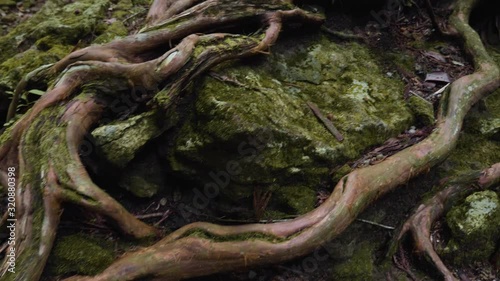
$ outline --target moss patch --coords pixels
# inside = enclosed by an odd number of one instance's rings
[[[128,0],[115,2],[107,0],[85,0],[69,3],[64,0],[47,0],[40,11],[24,22],[18,25],[7,34],[0,37],[0,97],[10,96],[13,90],[21,78],[28,73],[44,64],[55,63],[69,53],[75,46],[84,47],[92,42],[99,43],[105,43],[119,36],[127,36],[128,30],[124,24],[126,18],[132,13],[137,15],[136,20],[145,15],[144,1],[135,1]]]
[[[500,201],[498,195],[492,191],[484,191],[474,193],[466,198],[464,203],[453,207],[446,216],[446,220],[452,232],[452,239],[444,250],[445,254],[454,262],[459,264],[464,263],[469,264],[474,261],[486,261],[494,253],[496,241],[500,238]]]
[[[124,167],[134,158],[136,154],[146,143],[148,141],[158,135],[160,130],[157,124],[154,112],[147,112],[122,121],[116,121],[106,125],[99,127],[92,132],[92,134],[96,139],[96,143],[102,150],[107,160],[115,165],[119,167]]]
[[[408,100],[408,104],[415,117],[417,121],[418,122],[425,126],[430,126],[434,124],[435,122],[435,118],[434,114],[433,105],[429,102],[419,97],[412,95]]]
[[[205,78],[198,89],[193,113],[181,127],[174,146],[166,155],[174,173],[202,184],[213,182],[210,173],[227,173],[226,165],[230,160],[238,163],[240,172],[231,174],[231,180],[219,189],[224,197],[235,202],[251,195],[253,187],[258,186],[271,189],[275,186],[281,186],[279,193],[287,194],[286,188],[297,188],[292,194],[299,190],[301,195],[286,203],[289,210],[306,211],[314,207],[310,199],[315,196],[315,189],[320,183],[328,180],[328,173],[331,168],[350,159],[356,158],[368,147],[378,144],[406,129],[414,121],[402,98],[403,85],[399,79],[388,77],[375,56],[365,47],[356,43],[337,45],[319,34],[305,38],[284,39],[274,46],[271,56],[253,58],[252,62],[231,64],[215,71],[232,80],[239,82],[240,86],[210,78]],[[325,115],[331,114],[335,125],[346,138],[343,142],[337,141],[311,111],[306,102],[314,102]]]
[[[217,236],[199,229],[193,229],[182,236],[185,237],[195,237],[209,239],[212,241],[219,242],[239,241],[260,240],[265,241],[273,243],[279,243],[287,240],[288,239],[264,234],[263,233],[255,232],[246,233],[239,235]]]
[[[285,188],[281,189],[275,193],[277,198],[276,201],[292,208],[294,214],[303,214],[309,211],[314,208],[317,200],[315,193],[309,191],[311,190],[306,186],[288,186]]]
[[[85,275],[94,275],[100,272],[111,264],[114,259],[114,254],[108,249],[112,249],[112,244],[104,240],[100,240],[81,234],[77,234],[75,235],[66,236],[57,240],[48,264],[48,270],[56,275],[80,274]]]
[[[363,242],[354,252],[350,259],[340,263],[333,265],[333,271],[332,280],[343,280],[358,281],[373,280],[374,262],[373,249],[368,242]]]
[[[476,106],[465,120],[464,129],[459,139],[456,147],[448,159],[437,168],[442,177],[446,177],[466,173],[472,170],[481,170],[498,162],[498,155],[500,155],[500,143],[491,135],[481,133],[481,123],[491,119],[500,118],[500,91],[496,91],[481,103]]]

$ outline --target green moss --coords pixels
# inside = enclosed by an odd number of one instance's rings
[[[80,274],[83,275],[95,275],[110,265],[114,258],[113,252],[109,250],[113,248],[110,242],[103,240],[92,238],[87,235],[81,234],[77,234],[73,235],[67,236],[58,239],[52,252],[48,265],[48,271],[56,275]]]
[[[446,220],[452,232],[452,239],[444,250],[447,257],[455,263],[460,264],[465,263],[469,264],[474,261],[486,261],[494,252],[496,248],[496,243],[500,237],[500,201],[498,195],[492,191],[481,191],[468,196],[463,204],[454,207],[446,214]]]
[[[402,98],[403,85],[399,79],[388,77],[380,67],[379,62],[366,47],[355,43],[338,45],[321,36],[316,35],[303,39],[283,40],[274,46],[271,56],[255,58],[251,64],[237,63],[215,70],[220,74],[239,82],[240,86],[206,77],[197,88],[198,95],[193,113],[181,127],[174,147],[166,156],[174,172],[202,183],[211,182],[210,172],[226,171],[227,161],[236,161],[241,169],[240,173],[232,175],[230,183],[222,188],[222,194],[236,201],[251,196],[253,186],[269,187],[275,185],[282,187],[275,198],[286,198],[286,188],[297,189],[288,193],[293,196],[299,190],[304,193],[307,202],[295,203],[290,200],[282,200],[293,213],[307,210],[313,206],[314,188],[321,182],[327,181],[330,168],[357,157],[367,148],[382,142],[406,129],[414,121]],[[311,111],[306,102],[315,102],[324,115],[331,114],[335,125],[346,138],[343,142],[337,141]]]
[[[119,167],[125,167],[135,156],[138,151],[151,139],[157,136],[160,132],[154,112],[147,112],[122,121],[116,121],[106,125],[97,128],[92,133],[96,140],[97,145],[100,147],[106,159],[110,162]]]
[[[138,20],[146,14],[146,4],[139,1],[134,2],[130,0],[121,1],[97,0],[85,0],[69,3],[63,0],[48,0],[36,14],[14,28],[7,34],[0,37],[0,95],[10,95],[20,79],[26,74],[44,64],[53,63],[59,60],[70,52],[75,46],[82,47],[89,43],[96,37],[95,43],[105,43],[119,36],[126,36],[128,31],[124,24],[125,19],[132,14],[138,14],[133,20]]]
[[[160,191],[165,184],[165,174],[162,166],[156,154],[150,153],[145,156],[141,156],[133,160],[125,169],[122,178],[121,176],[118,185],[139,197],[152,197]]]
[[[425,126],[430,126],[434,124],[435,120],[433,106],[431,103],[419,97],[412,95],[408,100],[408,105],[413,113],[417,121],[418,122]]]
[[[498,133],[495,133],[495,129],[490,126],[495,120],[500,118],[500,91],[497,91],[476,105],[471,111],[465,120],[463,133],[460,137],[456,148],[451,155],[439,168],[440,173],[444,176],[455,175],[473,170],[481,170],[497,162],[500,154],[500,145],[496,137]],[[492,128],[492,130],[486,130],[486,128]]]
[[[265,220],[279,220],[284,219],[291,218],[290,215],[286,214],[286,213],[275,210],[266,210],[263,215],[262,219]]]
[[[315,208],[316,200],[316,191],[309,186],[294,186],[292,185],[285,188],[279,189],[279,191],[273,193],[277,195],[277,201],[279,201],[287,206],[291,207],[293,210],[292,214],[303,214],[308,212]]]
[[[413,54],[404,52],[398,50],[398,52],[393,53],[389,53],[386,55],[388,60],[393,62],[394,66],[398,68],[400,68],[407,71],[411,73],[414,71],[415,67],[415,57]]]
[[[107,26],[104,33],[99,36],[95,39],[93,43],[96,44],[101,44],[109,42],[117,38],[126,36],[128,34],[128,30],[127,29],[122,22],[123,21],[115,21]]]
[[[471,111],[469,115],[465,120],[464,129],[459,139],[456,147],[448,159],[443,164],[438,167],[440,174],[444,177],[466,173],[471,170],[481,170],[498,162],[498,155],[500,155],[500,144],[493,135],[485,134],[481,133],[482,127],[482,122],[495,119],[500,117],[500,91],[497,91],[486,99],[482,105],[481,104]]]
[[[245,233],[240,235],[234,235],[222,236],[214,235],[205,231],[198,229],[194,229],[189,231],[182,236],[185,237],[195,237],[209,239],[216,242],[240,241],[261,240],[273,243],[279,243],[287,240],[283,238],[256,232]]]
[[[354,252],[350,259],[340,263],[333,265],[333,271],[332,280],[339,280],[360,281],[373,280],[374,264],[373,251],[373,247],[367,242],[363,242]]]
[[[0,6],[15,6],[16,4],[16,2],[12,0],[0,0]]]
[[[341,178],[348,174],[352,171],[352,168],[347,164],[345,164],[335,171],[332,176],[332,182],[335,183],[339,182]]]

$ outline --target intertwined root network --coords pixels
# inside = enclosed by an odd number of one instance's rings
[[[234,1],[228,0],[155,0],[151,6],[145,26],[139,33],[102,45],[95,45],[73,52],[51,67],[40,69],[21,82],[14,95],[19,96],[29,77],[58,75],[56,82],[34,106],[2,136],[0,148],[1,183],[6,183],[5,171],[12,166],[17,168],[21,175],[16,195],[18,203],[16,236],[17,274],[4,274],[0,280],[30,281],[39,279],[52,248],[61,212],[61,204],[67,202],[80,205],[107,216],[127,235],[138,238],[160,235],[155,229],[132,216],[121,205],[92,182],[79,157],[79,147],[85,135],[99,119],[107,106],[106,99],[132,88],[142,87],[149,92],[148,105],[165,114],[182,96],[184,88],[199,74],[224,61],[265,53],[276,40],[282,27],[290,22],[321,25],[323,17],[297,8],[292,1],[282,0],[261,1],[257,0]],[[126,254],[97,276],[90,277],[76,276],[66,280],[139,280],[145,278],[156,280],[176,280],[284,261],[309,253],[326,241],[335,238],[372,202],[385,193],[438,163],[448,156],[457,141],[464,117],[471,106],[500,85],[499,69],[486,51],[478,35],[468,24],[469,15],[478,0],[459,0],[450,19],[450,32],[461,38],[465,48],[473,57],[476,69],[474,73],[456,80],[444,95],[435,130],[427,139],[394,155],[375,165],[355,170],[341,179],[328,199],[320,207],[291,221],[271,224],[253,224],[238,226],[225,226],[199,222],[185,226],[169,235],[150,247]],[[250,23],[259,24],[265,32],[247,35],[207,32],[236,27]],[[251,233],[258,233],[260,238],[244,239]],[[10,107],[16,109],[16,97]]]

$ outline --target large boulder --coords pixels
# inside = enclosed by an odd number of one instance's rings
[[[207,197],[220,196],[233,202],[250,197],[255,188],[273,190],[273,201],[293,213],[302,213],[312,209],[316,200],[315,188],[326,180],[331,168],[358,156],[369,147],[378,144],[408,128],[413,122],[412,114],[403,99],[403,82],[383,69],[383,58],[371,53],[367,47],[354,43],[339,44],[319,35],[313,35],[306,38],[281,39],[272,49],[271,54],[221,67],[212,77],[207,77],[196,86],[197,97],[192,112],[180,129],[174,144],[169,149],[166,156],[175,175],[195,182],[203,187]],[[342,142],[336,139],[308,106],[312,101],[324,115],[329,117],[345,138]]]

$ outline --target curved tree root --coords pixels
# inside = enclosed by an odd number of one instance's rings
[[[411,233],[414,241],[417,252],[423,255],[431,261],[443,276],[446,281],[459,281],[448,268],[447,268],[434,249],[431,239],[431,228],[433,223],[438,219],[451,207],[451,203],[470,194],[478,189],[486,189],[494,186],[500,182],[500,162],[481,172],[475,173],[472,178],[462,179],[455,180],[431,198],[419,206],[403,225],[395,241],[392,251],[396,249],[398,245],[406,234]]]
[[[177,42],[192,34],[198,34],[219,28],[231,26],[239,22],[262,22],[266,25],[270,25],[272,21],[293,20],[297,19],[306,23],[321,24],[324,19],[321,15],[316,15],[294,7],[287,1],[271,0],[269,4],[263,3],[254,4],[252,1],[235,3],[230,0],[184,0],[180,1],[164,0],[155,0],[151,6],[148,14],[147,25],[137,34],[128,36],[103,45],[93,45],[71,53],[49,68],[44,66],[26,75],[16,88],[14,97],[9,107],[7,122],[14,117],[19,98],[30,80],[39,79],[41,75],[55,75],[61,72],[73,63],[85,61],[118,62],[126,64],[144,62],[152,57],[157,57],[158,50]],[[262,44],[252,52],[261,52],[272,44]],[[3,155],[0,150],[0,161]]]
[[[292,221],[265,225],[255,224],[240,226],[223,226],[207,223],[197,223],[186,226],[176,231],[153,246],[126,255],[100,274],[93,277],[73,277],[66,280],[106,281],[119,280],[137,280],[143,278],[159,278],[163,280],[177,280],[254,266],[285,261],[308,253],[326,241],[334,238],[346,228],[364,208],[383,194],[445,159],[456,144],[464,117],[472,105],[487,94],[500,86],[500,73],[495,63],[488,55],[478,35],[468,24],[468,17],[477,0],[462,0],[458,2],[450,21],[460,38],[464,41],[465,49],[472,55],[476,68],[475,72],[454,82],[450,90],[443,98],[436,130],[425,140],[388,158],[384,161],[374,166],[358,169],[341,179],[328,200],[315,210]]]
[[[7,133],[0,147],[0,167],[3,172],[13,165],[21,176],[16,193],[17,208],[16,217],[18,225],[16,229],[16,274],[5,274],[9,264],[5,259],[1,269],[1,280],[39,280],[54,241],[63,203],[67,202],[81,205],[109,217],[124,233],[137,238],[159,235],[157,230],[136,219],[117,202],[92,182],[79,157],[79,147],[85,135],[100,118],[105,107],[109,106],[102,97],[113,96],[130,88],[141,87],[156,95],[150,104],[166,110],[173,105],[185,86],[196,76],[223,61],[259,53],[270,47],[278,37],[284,18],[302,17],[312,21],[320,21],[321,18],[298,9],[287,11],[278,10],[264,13],[266,4],[259,9],[246,9],[245,12],[254,12],[268,26],[265,34],[254,37],[217,33],[205,35],[188,35],[179,44],[156,59],[143,62],[133,63],[139,59],[124,51],[116,52],[108,46],[91,47],[71,54],[50,69],[50,75],[65,69],[56,83]],[[158,48],[158,32],[147,32],[138,44],[140,48]],[[175,34],[186,32],[182,27],[165,32]],[[20,92],[28,80],[29,76],[19,84]]]

